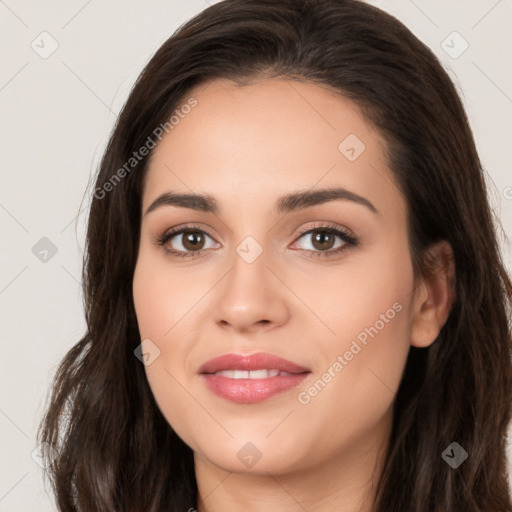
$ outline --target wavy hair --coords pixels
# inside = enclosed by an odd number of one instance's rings
[[[132,284],[140,237],[142,183],[151,152],[120,179],[119,171],[161,123],[165,123],[194,86],[220,77],[242,85],[261,78],[280,77],[326,85],[354,102],[386,141],[388,163],[408,207],[409,243],[416,279],[430,271],[425,249],[443,239],[452,245],[456,274],[452,310],[436,341],[427,348],[411,347],[394,405],[394,420],[385,464],[377,486],[374,512],[512,512],[508,483],[505,433],[511,417],[512,343],[510,319],[512,286],[501,259],[497,235],[497,222],[490,209],[484,174],[464,108],[453,83],[432,51],[393,16],[358,0],[224,0],[209,7],[180,27],[158,50],[140,74],[118,118],[98,170],[89,216],[82,275],[87,330],[61,361],[55,375],[48,404],[38,430],[38,441],[54,448],[57,457],[44,450],[52,486],[60,512],[140,512],[183,511],[197,506],[197,489],[192,451],[176,434],[160,412],[148,385],[143,366],[133,353],[141,342],[133,303]],[[470,456],[455,470],[442,459],[443,451],[456,440]]]

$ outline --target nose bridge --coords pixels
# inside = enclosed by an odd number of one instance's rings
[[[258,242],[252,235],[247,235],[235,248],[232,260],[232,267],[227,277],[228,283],[226,292],[236,300],[241,300],[247,304],[252,303],[254,304],[270,291],[269,275],[270,273],[267,267],[269,258],[268,249]]]
[[[286,320],[288,312],[283,286],[269,269],[271,257],[270,250],[257,240],[255,236],[247,235],[235,247],[231,268],[225,278],[225,282],[220,295],[217,300],[217,321],[230,324],[241,329],[246,329],[257,322],[272,323],[280,323]],[[263,239],[264,233],[256,236]]]

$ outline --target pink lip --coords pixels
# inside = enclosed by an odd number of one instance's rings
[[[202,375],[207,387],[214,393],[222,397],[237,403],[253,403],[262,401],[279,393],[296,387],[311,373],[309,369],[298,365],[290,361],[265,353],[259,353],[251,355],[225,354],[208,361],[200,367],[198,372]],[[292,375],[281,375],[259,379],[236,379],[220,375],[214,375],[215,372],[226,370],[243,370],[248,371],[260,369],[275,369]]]

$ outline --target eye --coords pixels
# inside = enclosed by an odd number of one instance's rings
[[[332,256],[337,254],[344,250],[349,246],[358,246],[358,240],[350,233],[342,229],[335,225],[328,224],[314,227],[301,232],[299,240],[303,238],[311,243],[305,245],[310,246],[302,249],[310,253],[312,257],[323,256]],[[338,239],[338,243],[336,245],[336,239]]]
[[[165,251],[169,254],[182,257],[194,257],[202,253],[204,250],[215,247],[215,242],[211,236],[198,226],[186,226],[172,229],[159,236],[155,243],[156,245],[163,246]],[[214,244],[209,246],[205,246],[206,239],[210,239]]]
[[[198,226],[193,225],[174,228],[161,234],[154,243],[163,247],[166,253],[172,256],[187,257],[196,257],[203,253],[206,249],[216,248],[220,246],[208,233]],[[358,246],[358,240],[349,232],[335,225],[330,224],[326,224],[304,229],[299,235],[298,240],[302,239],[311,241],[308,247],[298,249],[310,253],[312,257],[322,256],[332,256],[337,254],[344,250],[349,246]],[[207,244],[208,239],[214,243]]]

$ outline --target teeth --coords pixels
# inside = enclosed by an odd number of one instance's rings
[[[247,378],[256,379],[261,379],[265,378],[278,376],[280,372],[276,369],[272,369],[268,370],[264,369],[259,369],[261,370],[256,370],[248,372],[249,373],[249,377]]]
[[[277,369],[260,369],[258,370],[247,371],[241,370],[225,370],[216,372],[215,375],[221,376],[234,379],[261,379],[278,376],[279,375],[292,375],[287,372],[281,372]]]

